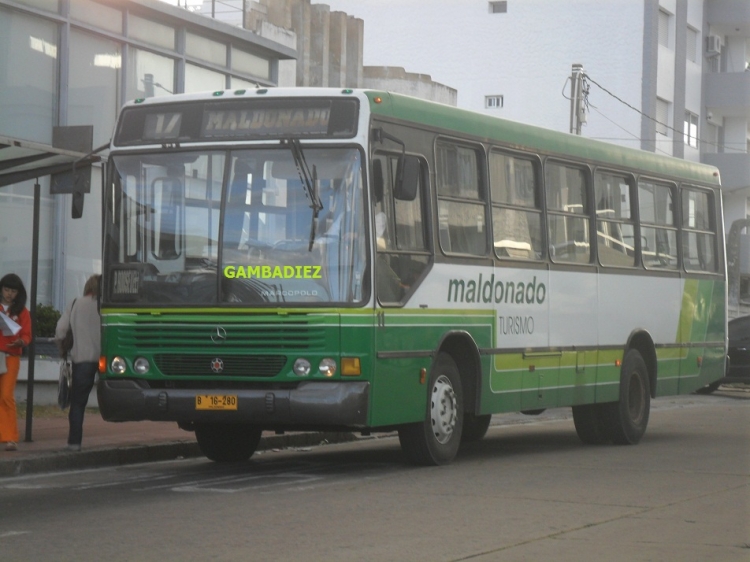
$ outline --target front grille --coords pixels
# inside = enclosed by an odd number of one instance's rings
[[[118,326],[116,346],[135,349],[145,352],[159,350],[196,350],[221,347],[221,351],[247,352],[258,351],[266,352],[307,351],[322,350],[326,345],[326,328],[319,324],[311,325],[305,321],[296,321],[268,324],[231,323],[226,321],[214,323],[195,323],[162,321],[158,323],[140,323],[130,326]],[[219,328],[223,331],[223,338],[217,339],[216,335]]]
[[[273,377],[281,372],[287,361],[287,357],[282,355],[233,355],[229,356],[221,354],[206,355],[156,354],[154,358],[155,364],[164,375],[171,376],[232,376],[255,377]],[[216,372],[211,366],[219,363],[222,367],[221,372]]]

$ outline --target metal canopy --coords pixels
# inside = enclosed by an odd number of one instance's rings
[[[74,167],[80,169],[100,160],[100,156],[56,148],[52,146],[8,137],[0,136],[0,188],[9,185],[53,174],[69,171]]]

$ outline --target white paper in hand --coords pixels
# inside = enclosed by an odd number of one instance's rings
[[[6,336],[10,336],[18,334],[21,330],[21,326],[4,313],[0,311],[0,332]]]

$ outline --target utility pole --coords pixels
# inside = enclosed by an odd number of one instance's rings
[[[572,64],[571,86],[570,99],[571,103],[570,120],[570,132],[577,135],[581,134],[582,125],[586,122],[586,118],[584,100],[585,93],[584,81],[585,73],[582,64]]]

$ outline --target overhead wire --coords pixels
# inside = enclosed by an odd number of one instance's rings
[[[607,94],[626,106],[635,111],[644,117],[665,128],[681,135],[684,135],[684,131],[679,130],[669,126],[661,122],[640,110],[624,100],[600,84],[584,72],[583,76],[584,82],[588,81],[595,85]],[[728,150],[740,152],[745,152],[739,149],[729,146],[725,143],[721,144],[715,143],[701,139],[699,140],[702,144],[716,147],[724,150]],[[584,102],[587,108],[592,107],[596,110],[596,107],[590,104],[588,98],[589,90],[587,86],[584,91]],[[619,128],[629,134],[633,134],[622,127],[607,117],[601,112],[597,110],[598,113]],[[660,152],[668,153],[660,150]]]

